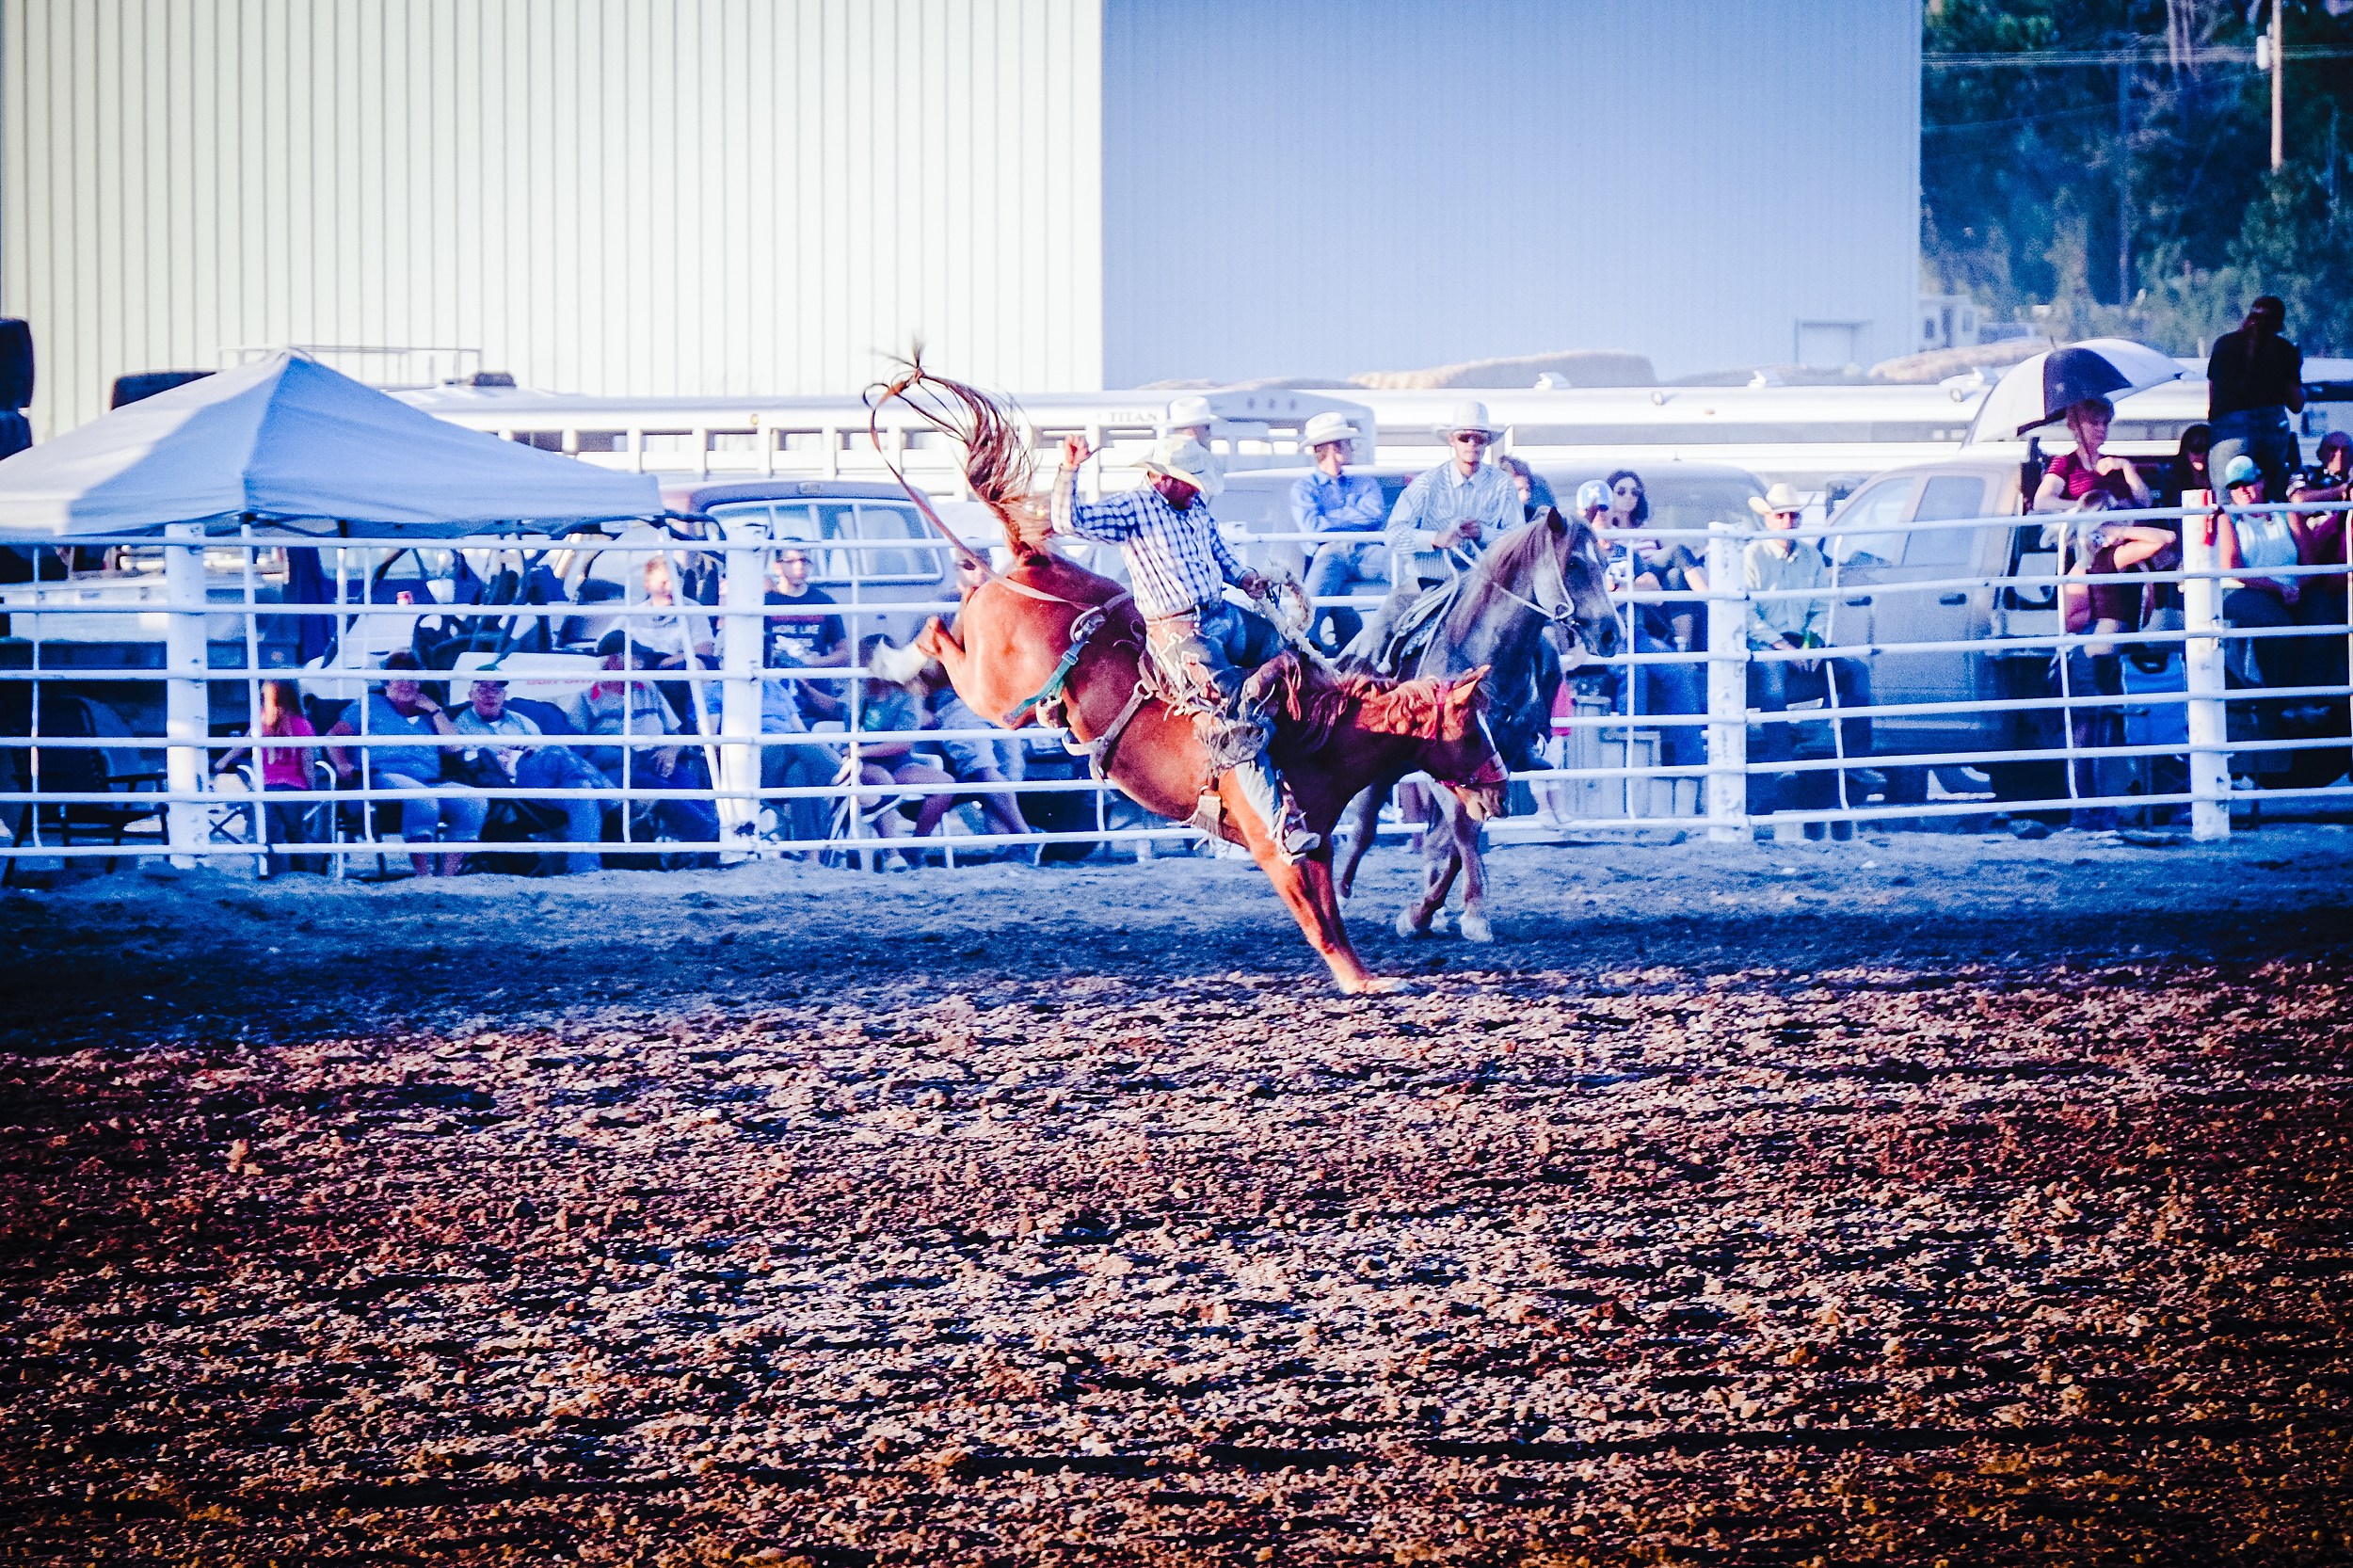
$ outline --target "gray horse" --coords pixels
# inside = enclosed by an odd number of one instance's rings
[[[1451,676],[1486,666],[1494,705],[1487,721],[1496,749],[1514,770],[1541,766],[1539,748],[1549,733],[1551,700],[1560,678],[1560,663],[1546,645],[1545,631],[1558,627],[1575,651],[1608,658],[1619,641],[1618,620],[1608,598],[1600,544],[1589,524],[1546,506],[1532,521],[1503,536],[1473,564],[1454,590],[1455,599],[1424,645],[1402,659],[1403,667],[1376,670],[1396,677]],[[1478,824],[1441,792],[1433,792],[1439,819],[1423,837],[1425,877],[1421,897],[1400,912],[1395,927],[1402,936],[1427,936],[1458,874],[1466,877],[1460,932],[1472,941],[1493,941]],[[1336,879],[1344,897],[1376,832],[1378,810],[1402,775],[1375,780],[1353,804],[1355,829]]]

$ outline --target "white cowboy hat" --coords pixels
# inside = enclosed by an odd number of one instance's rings
[[[1802,512],[1805,503],[1803,497],[1787,482],[1775,482],[1763,497],[1750,496],[1748,503],[1751,509],[1761,516]]]
[[[1175,398],[1168,407],[1165,427],[1170,431],[1213,425],[1216,417],[1208,399],[1197,394]]]
[[[1455,405],[1448,421],[1434,427],[1434,433],[1443,438],[1449,438],[1457,432],[1475,431],[1493,437],[1500,432],[1491,421],[1485,404],[1475,400],[1465,400]]]
[[[1159,440],[1148,453],[1134,460],[1134,466],[1152,473],[1168,475],[1191,486],[1206,500],[1214,499],[1224,489],[1224,479],[1210,453],[1194,437],[1171,435]]]
[[[1361,433],[1338,411],[1324,411],[1312,416],[1305,424],[1302,436],[1302,446],[1310,451],[1323,444],[1337,442],[1353,442]]]

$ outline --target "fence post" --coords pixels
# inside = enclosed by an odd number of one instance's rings
[[[1706,812],[1710,842],[1736,843],[1748,840],[1746,751],[1747,732],[1747,668],[1746,600],[1733,595],[1744,583],[1741,548],[1734,524],[1712,520],[1706,548],[1708,661],[1706,667],[1707,735]]]
[[[760,550],[749,525],[737,525],[744,530],[730,538],[724,554],[722,594],[723,630],[720,641],[723,686],[721,789],[731,792],[757,790],[760,785],[761,681],[764,622],[758,612],[764,600]],[[728,840],[750,844],[758,831],[758,804],[747,796],[732,798],[722,795],[718,810]]]
[[[2225,840],[2231,833],[2227,721],[2222,648],[2217,636],[2219,584],[2213,575],[2217,562],[2211,518],[2187,518],[2183,528],[2184,609],[2185,628],[2185,661],[2193,840]]]
[[[174,796],[192,796],[200,791],[206,776],[209,707],[206,588],[202,526],[183,523],[166,529],[165,588],[167,601],[174,607],[165,616],[167,789]],[[192,868],[206,846],[205,813],[202,804],[191,800],[170,803],[166,811],[167,836],[174,866]]]

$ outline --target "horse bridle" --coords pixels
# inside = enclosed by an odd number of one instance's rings
[[[1441,777],[1434,774],[1431,776],[1440,785],[1455,789],[1474,789],[1509,784],[1510,773],[1496,744],[1483,713],[1473,715],[1486,747],[1486,757],[1472,776],[1465,779]]]
[[[1548,626],[1567,631],[1574,638],[1577,632],[1576,607],[1565,580],[1565,570],[1560,556],[1547,548],[1542,552],[1545,565],[1548,569],[1556,603],[1551,607],[1522,595],[1500,582],[1495,584],[1496,590],[1511,600],[1531,610],[1544,618]],[[1543,592],[1543,584],[1539,581],[1539,592]]]

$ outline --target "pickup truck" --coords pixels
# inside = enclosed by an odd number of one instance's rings
[[[1902,755],[2056,748],[2066,744],[2065,724],[2057,712],[2010,712],[1978,704],[2057,695],[2052,648],[2033,646],[1976,649],[1937,646],[2060,634],[2058,556],[2043,540],[2044,519],[2025,517],[2021,464],[2009,455],[1962,455],[1883,472],[1860,485],[1833,514],[1829,553],[1838,568],[1830,642],[1879,645],[1871,674],[1876,705],[1950,704],[1949,712],[1875,717],[1875,745],[1890,804],[1926,799],[1930,775],[1951,794],[1992,792],[1998,799],[2051,799],[2067,794],[2064,763],[2057,760],[1906,766]],[[2327,783],[2345,770],[2345,702],[2338,697],[2312,738],[2338,743],[2292,753],[2234,753],[2233,766],[2266,785],[2295,788]],[[2128,690],[2182,690],[2179,653],[2161,663],[2153,649],[2150,664],[2128,678]],[[2012,577],[2010,584],[1895,591],[1901,584],[1988,577]],[[2232,705],[2232,738],[2251,738],[2256,728],[2251,705]],[[2178,728],[2179,708],[2153,707],[2160,728]],[[2003,520],[1974,528],[1922,526],[1975,518]]]

